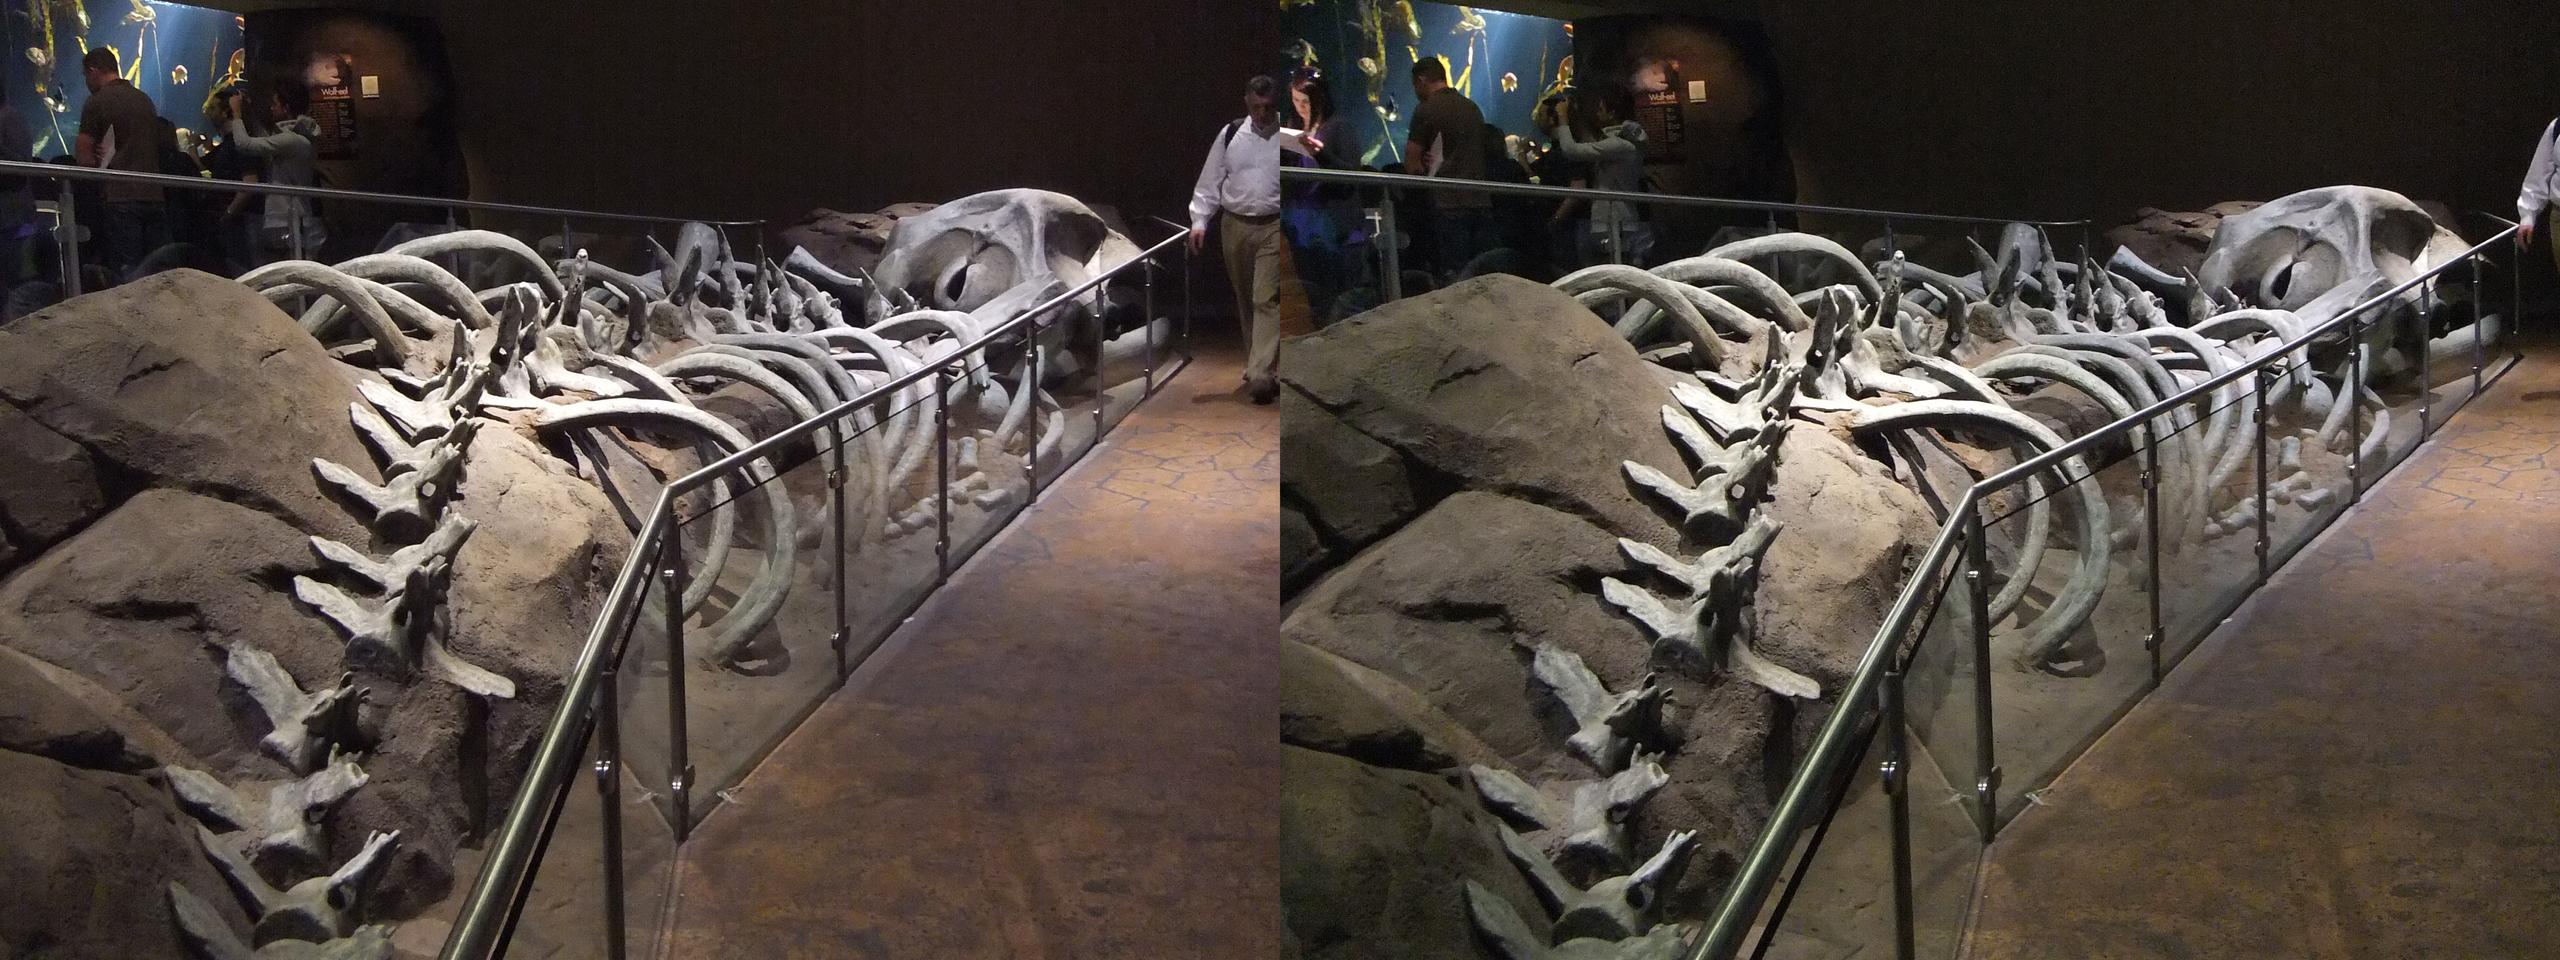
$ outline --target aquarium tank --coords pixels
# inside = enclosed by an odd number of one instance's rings
[[[146,0],[10,0],[4,30],[16,63],[5,76],[6,97],[28,128],[36,160],[71,154],[82,108],[89,94],[82,77],[81,60],[87,50],[101,46],[116,51],[121,74],[152,99],[160,114],[182,130],[181,142],[206,131],[204,115],[214,92],[238,81],[243,67],[244,19],[227,11]]]
[[[1573,72],[1573,36],[1570,22],[1455,5],[1401,0],[1283,0],[1284,33],[1291,39],[1283,53],[1282,71],[1319,69],[1333,86],[1338,114],[1360,124],[1365,166],[1382,167],[1400,163],[1414,99],[1409,76],[1413,63],[1434,56],[1446,62],[1451,85],[1474,101],[1486,119],[1506,133],[1532,139],[1540,138],[1532,119],[1538,101],[1571,85]]]

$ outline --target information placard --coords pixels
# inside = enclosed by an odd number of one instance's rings
[[[1685,89],[1674,68],[1665,67],[1665,85],[1661,91],[1639,95],[1635,109],[1636,120],[1645,130],[1644,158],[1647,163],[1676,162],[1683,158]]]
[[[316,146],[319,157],[325,159],[350,159],[356,152],[355,70],[350,55],[339,54],[317,57],[305,77],[311,85],[312,116],[319,126]]]

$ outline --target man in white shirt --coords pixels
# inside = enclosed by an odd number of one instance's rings
[[[2555,192],[2560,192],[2560,144],[2555,144],[2555,137],[2560,137],[2560,120],[2556,120],[2541,132],[2541,136],[2521,187],[2518,205],[2520,230],[2516,238],[2519,245],[2530,246],[2536,231],[2536,225],[2553,200]],[[2560,241],[2554,244],[2555,262],[2560,262]]]
[[[1207,157],[1190,204],[1190,247],[1195,253],[1203,250],[1213,217],[1221,235],[1221,252],[1237,296],[1239,318],[1246,321],[1250,346],[1244,378],[1254,404],[1269,404],[1279,395],[1276,377],[1282,284],[1289,271],[1289,253],[1280,220],[1279,155],[1282,150],[1307,151],[1299,133],[1282,128],[1277,108],[1279,85],[1270,76],[1256,76],[1248,83],[1244,99],[1248,115],[1222,128]]]

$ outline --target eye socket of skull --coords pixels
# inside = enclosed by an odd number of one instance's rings
[[[2315,238],[2295,251],[2281,252],[2270,260],[2259,286],[2259,300],[2287,310],[2299,309],[2347,279],[2344,275],[2346,258],[2343,252],[2325,238]],[[2290,231],[2276,231],[2272,236],[2280,236],[2288,243],[2297,242],[2298,235]]]
[[[1009,290],[1021,280],[1013,252],[1004,247],[986,244],[975,251],[965,264],[966,269],[955,279],[960,282],[946,284],[944,289],[950,292],[948,299],[949,309],[970,310],[983,305]]]

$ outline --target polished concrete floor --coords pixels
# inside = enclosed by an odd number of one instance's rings
[[[1277,780],[1278,416],[1236,394],[1238,351],[1204,344],[1200,360],[1144,405],[969,563],[750,776],[683,848],[666,956],[681,958],[1269,957],[1281,950],[1273,790]]]
[[[2002,832],[1989,852],[1971,956],[1982,958],[2560,958],[2560,645],[2560,350],[2539,347],[2288,566]]]

